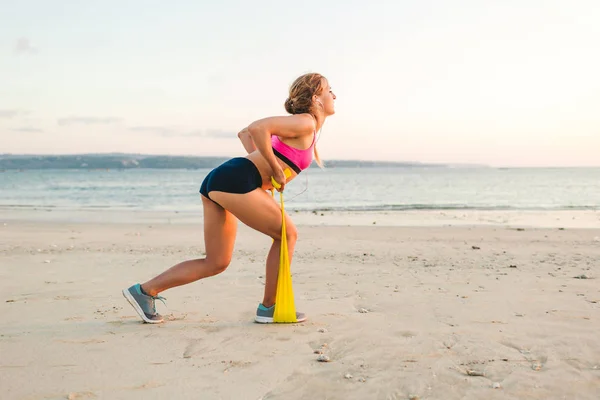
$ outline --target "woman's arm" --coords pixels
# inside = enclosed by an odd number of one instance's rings
[[[249,154],[255,151],[256,147],[253,140],[247,127],[238,133],[238,137],[242,143],[242,144],[247,152]]]
[[[273,170],[277,170],[279,166],[271,145],[271,136],[276,135],[281,137],[294,138],[312,134],[315,129],[314,119],[309,114],[294,115],[279,117],[271,117],[255,121],[246,128],[250,135],[256,148],[268,162]]]
[[[249,125],[247,129],[257,149],[269,164],[273,172],[273,177],[281,186],[276,189],[281,192],[283,192],[287,178],[284,173],[275,156],[271,143],[271,136],[275,134],[280,137],[295,138],[307,135],[312,134],[315,129],[314,119],[308,113],[288,116],[278,117],[270,117],[256,121]]]

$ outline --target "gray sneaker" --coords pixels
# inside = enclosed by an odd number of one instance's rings
[[[255,318],[255,322],[262,323],[273,323],[273,319],[274,311],[275,306],[274,305],[267,309],[262,303],[258,306]],[[296,312],[297,323],[305,322],[307,318],[305,314],[300,312]]]
[[[160,300],[164,302],[165,298],[158,296],[153,297],[146,295],[141,292],[141,284],[136,284],[122,291],[123,295],[129,302],[140,316],[145,323],[159,323],[163,322],[163,317],[156,312],[155,300]]]

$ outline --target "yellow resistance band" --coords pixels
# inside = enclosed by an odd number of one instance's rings
[[[280,192],[280,199],[282,222],[281,242],[280,253],[280,258],[275,305],[273,320],[276,323],[293,323],[297,321],[292,283],[286,230],[283,192]],[[272,184],[276,189],[282,186],[271,177]],[[284,172],[287,178],[292,174],[287,168]],[[274,198],[274,190],[272,194]]]

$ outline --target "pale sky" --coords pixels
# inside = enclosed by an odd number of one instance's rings
[[[0,153],[37,153],[132,152],[139,153],[234,156],[244,154],[236,133],[255,119],[286,113],[283,107],[291,81],[304,72],[324,73],[337,96],[336,114],[327,120],[318,145],[322,159],[356,159],[453,163],[477,163],[495,166],[600,166],[600,0],[539,0],[321,1],[242,1],[56,0],[0,0]]]

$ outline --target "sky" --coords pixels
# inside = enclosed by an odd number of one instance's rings
[[[600,166],[600,0],[534,0],[324,1],[233,1],[180,0],[171,2],[148,0],[59,1],[0,0],[0,154],[63,154],[112,152],[212,156],[245,155],[236,133],[256,119],[286,114],[283,106],[291,82],[305,72],[318,72],[326,76],[336,96],[336,114],[328,118],[319,137],[318,147],[321,158],[480,164],[511,167]]]

